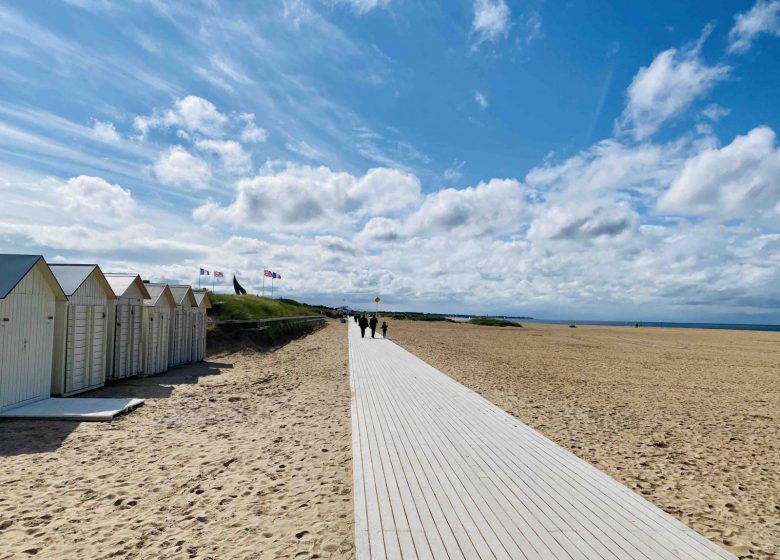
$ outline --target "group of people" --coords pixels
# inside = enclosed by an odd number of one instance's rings
[[[376,329],[379,322],[375,314],[372,314],[370,320],[363,314],[354,314],[354,320],[358,325],[360,329],[362,338],[365,338],[366,330],[370,328],[371,334],[371,338],[375,338]],[[388,326],[385,320],[383,321],[381,327],[383,338],[386,338]]]

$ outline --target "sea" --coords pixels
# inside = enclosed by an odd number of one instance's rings
[[[703,329],[736,330],[759,331],[771,331],[780,332],[780,325],[760,324],[703,323],[665,322],[639,322],[640,327],[686,328]],[[522,323],[560,324],[573,325],[616,326],[635,327],[638,322],[632,321],[566,320],[531,319],[529,318],[507,317],[495,317]],[[447,317],[457,321],[467,321],[468,317],[457,316]]]

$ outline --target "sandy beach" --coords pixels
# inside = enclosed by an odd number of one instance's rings
[[[498,328],[462,324],[393,321],[390,330],[390,338],[649,499],[696,530],[742,558],[769,559],[780,555],[780,333],[677,329],[541,325],[527,325],[522,328]]]
[[[136,396],[148,399],[141,408],[110,423],[3,421],[0,430],[0,558],[168,558],[224,559],[229,558],[353,558],[353,525],[349,381],[347,367],[347,342],[342,326],[331,322],[326,328],[272,352],[248,350],[210,355],[206,363],[176,368],[161,376],[131,380],[88,394],[92,396]]]

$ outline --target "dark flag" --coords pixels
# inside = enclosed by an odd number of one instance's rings
[[[247,293],[245,289],[241,286],[237,280],[235,274],[233,277],[233,284],[235,292],[238,295],[246,295]]]

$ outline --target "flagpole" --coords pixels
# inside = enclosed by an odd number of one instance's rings
[[[200,290],[201,283],[201,279],[200,268],[199,271],[199,278],[198,287]]]
[[[273,299],[274,287],[274,277],[272,276],[271,294],[271,299]]]
[[[214,292],[215,281],[216,275],[212,276],[212,292]]]
[[[265,270],[263,273],[262,290],[262,295],[264,298],[264,292],[265,274]]]

